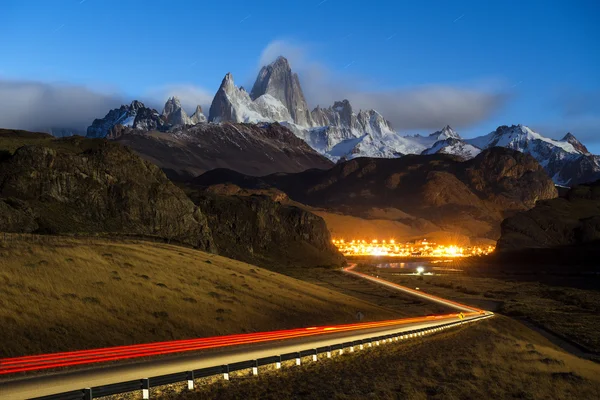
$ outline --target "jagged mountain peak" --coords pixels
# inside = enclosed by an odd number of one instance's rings
[[[165,128],[165,123],[156,110],[146,107],[141,101],[135,100],[128,105],[123,105],[119,108],[110,110],[103,118],[95,119],[87,129],[86,137],[103,138],[108,136],[114,127],[120,126],[138,130],[144,130],[161,129]]]
[[[195,110],[190,119],[193,124],[197,124],[202,122],[206,122],[207,120],[206,116],[203,113],[202,107],[199,105],[197,105]]]
[[[583,154],[587,155],[591,154],[588,150],[586,146],[577,139],[572,133],[568,132],[561,140],[561,142],[566,142],[571,144],[575,149]]]
[[[290,64],[286,57],[280,55],[270,64],[268,65],[275,67],[279,67],[286,68],[291,70]]]
[[[299,81],[298,75],[292,72],[289,62],[285,57],[279,56],[275,61],[268,65],[262,67],[252,88],[250,95],[251,99],[255,100],[263,95],[268,94],[281,102],[287,109],[293,120],[298,126],[309,127],[313,125],[310,112]]]
[[[444,128],[429,135],[429,136],[438,140],[442,140],[450,138],[457,139],[462,139],[460,135],[448,125],[447,124]]]
[[[162,112],[162,115],[169,124],[176,125],[187,125],[194,124],[190,118],[182,107],[181,103],[178,97],[172,96],[166,102]]]

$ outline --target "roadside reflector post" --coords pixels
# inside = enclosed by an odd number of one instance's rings
[[[258,375],[258,364],[257,360],[254,360],[253,362],[254,364],[252,368],[252,375],[254,375],[254,376]]]
[[[350,353],[354,352],[354,347],[352,344],[349,348],[349,352],[352,352]]]
[[[276,362],[276,369],[280,369],[281,367],[281,356],[279,356],[279,361]]]
[[[148,378],[145,378],[141,380],[142,382],[142,397],[144,400],[148,400],[149,398],[149,396],[150,382]]]
[[[194,388],[194,372],[192,371],[188,371],[187,374],[187,378],[188,390],[193,390]]]
[[[314,349],[314,353],[312,357],[313,361],[314,362],[318,361],[318,353],[316,349]]]
[[[296,356],[296,365],[299,366],[301,365],[301,356],[299,352],[298,352]]]
[[[229,380],[229,365],[223,365],[222,370],[223,368],[223,376],[224,380]]]
[[[331,346],[328,346],[327,355],[326,354],[327,358],[331,358]]]
[[[342,355],[344,353],[344,349],[342,346],[339,351],[339,355]]]
[[[363,342],[362,339],[359,345],[359,350],[363,350],[364,348]]]
[[[91,400],[93,399],[93,395],[92,390],[91,388],[85,388],[84,390],[83,388],[84,396],[84,400]]]

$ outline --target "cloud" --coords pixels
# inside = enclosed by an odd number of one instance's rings
[[[67,129],[79,134],[85,134],[87,128],[95,119],[104,117],[109,110],[119,107],[123,104],[129,104],[134,98],[125,97],[121,94],[110,94],[97,92],[83,86],[55,83],[11,80],[0,78],[0,127],[36,131],[49,131],[53,129]],[[214,95],[202,88],[189,84],[176,84],[163,86],[149,91],[138,98],[148,106],[161,111],[167,98],[175,95],[180,98],[184,108],[189,113],[193,113],[197,105],[201,105],[206,113]]]
[[[98,93],[82,86],[62,84],[54,84],[31,81],[22,81],[8,80],[0,78],[0,127],[30,130],[41,130],[46,131],[52,128],[64,128],[73,129],[80,133],[85,133],[86,128],[91,124],[94,119],[103,117],[109,110],[120,106],[124,101],[119,95]]]
[[[469,83],[461,85],[435,84],[408,87],[373,89],[381,86],[370,79],[345,72],[343,67],[353,60],[345,60],[341,62],[337,71],[311,59],[309,46],[284,40],[278,40],[270,43],[262,52],[259,64],[264,65],[273,61],[278,55],[287,57],[294,71],[298,73],[305,96],[311,108],[317,105],[327,107],[337,100],[348,99],[355,109],[375,109],[391,122],[397,131],[412,130],[435,130],[449,124],[456,128],[465,128],[485,120],[503,108],[510,96],[508,92],[501,90],[495,85],[480,83]]]
[[[597,154],[600,154],[600,136],[599,132],[600,120],[600,115],[594,116],[579,116],[575,118],[558,118],[550,122],[546,122],[532,125],[532,128],[545,136],[560,139],[568,132],[572,133],[583,143],[589,146],[593,146],[595,150],[589,149]]]
[[[566,88],[557,92],[554,100],[554,104],[559,110],[563,116],[568,118],[586,116],[600,116],[600,90],[592,90],[584,91],[574,88]]]

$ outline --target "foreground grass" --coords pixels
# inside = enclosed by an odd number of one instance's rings
[[[179,385],[154,389],[153,396],[163,399],[189,400],[196,399],[366,399],[506,399],[510,398],[531,399],[587,399],[600,398],[600,365],[574,357],[559,350],[541,336],[516,321],[499,316],[485,321],[430,336],[423,339],[391,344],[351,354],[346,353],[331,360],[321,359],[317,363],[309,362],[300,367],[286,367],[279,371],[261,371],[258,377],[237,377],[228,382],[218,379],[207,385],[200,385],[191,393]],[[124,399],[140,398],[135,394],[114,397]]]
[[[382,278],[411,287],[419,287],[424,291],[467,304],[471,304],[517,318],[521,318],[571,341],[593,353],[600,355],[600,291],[591,289],[582,289],[570,286],[581,285],[578,280],[585,279],[589,280],[594,278],[581,278],[562,275],[553,276],[549,274],[537,275],[504,271],[500,274],[485,266],[458,265],[451,265],[463,270],[459,272],[450,272],[440,271],[428,276],[420,276],[401,274],[399,270],[370,268],[362,268],[362,271],[379,274]]]
[[[140,241],[112,241],[104,239],[80,239],[60,238],[44,244],[21,241],[0,244],[0,358],[13,356],[109,346],[326,324],[356,322],[356,312],[361,311],[367,320],[396,318],[398,314],[367,302],[244,263],[187,248]]]

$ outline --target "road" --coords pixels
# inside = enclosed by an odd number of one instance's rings
[[[387,287],[434,302],[460,311],[469,312],[485,312],[485,311],[477,308],[442,298],[400,285],[390,282],[380,278],[359,272],[354,270],[358,264],[350,264],[349,266],[343,269],[344,272],[376,283]]]
[[[284,330],[166,342],[21,357],[0,360],[0,376],[3,380],[0,387],[1,398],[9,400],[35,397],[121,382],[203,368],[295,352],[378,336],[398,333],[425,328],[433,329],[449,322],[456,322],[459,317],[458,312],[444,315],[409,318],[394,320]],[[454,308],[462,313],[465,321],[490,313],[404,287],[384,280],[355,271],[352,264],[344,272]],[[52,372],[48,374],[23,376],[23,372],[37,372],[55,368],[79,366],[87,369]],[[117,364],[101,365],[110,361],[122,361]],[[172,357],[154,357],[171,353]]]

